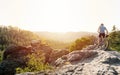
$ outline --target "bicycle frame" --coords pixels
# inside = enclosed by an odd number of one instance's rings
[[[107,50],[109,45],[109,42],[107,38],[109,36],[107,35],[106,34],[104,38],[102,37],[98,39],[98,41],[97,45],[99,49],[103,50]]]

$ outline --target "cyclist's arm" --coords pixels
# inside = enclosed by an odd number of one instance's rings
[[[106,35],[108,35],[108,31],[106,27]]]

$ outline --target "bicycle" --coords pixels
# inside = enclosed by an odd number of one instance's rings
[[[99,42],[98,43],[99,39],[97,39],[97,41],[95,43],[98,49],[103,50],[107,50],[109,46],[109,42],[108,37],[110,35],[105,35],[104,39],[103,37],[101,37],[101,41]]]

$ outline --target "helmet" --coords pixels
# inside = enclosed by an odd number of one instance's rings
[[[101,25],[104,25],[102,22]]]

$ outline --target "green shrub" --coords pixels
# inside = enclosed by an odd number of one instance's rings
[[[83,37],[79,39],[78,39],[74,42],[73,43],[70,47],[69,51],[70,50],[71,51],[76,50],[80,50],[85,47],[94,43],[95,37],[96,36],[87,36]]]
[[[0,51],[0,63],[2,61],[3,53],[3,51]]]
[[[52,69],[52,67],[48,64],[43,63],[45,62],[45,58],[43,53],[39,52],[35,52],[37,53],[34,53],[30,55],[27,56],[28,59],[27,66],[23,68],[18,67],[17,69],[16,67],[16,71],[17,73],[30,72],[34,72],[41,71],[49,69]]]
[[[109,47],[111,50],[115,50],[120,51],[120,31],[114,31],[110,33],[108,39],[109,37],[109,41],[110,43]]]

